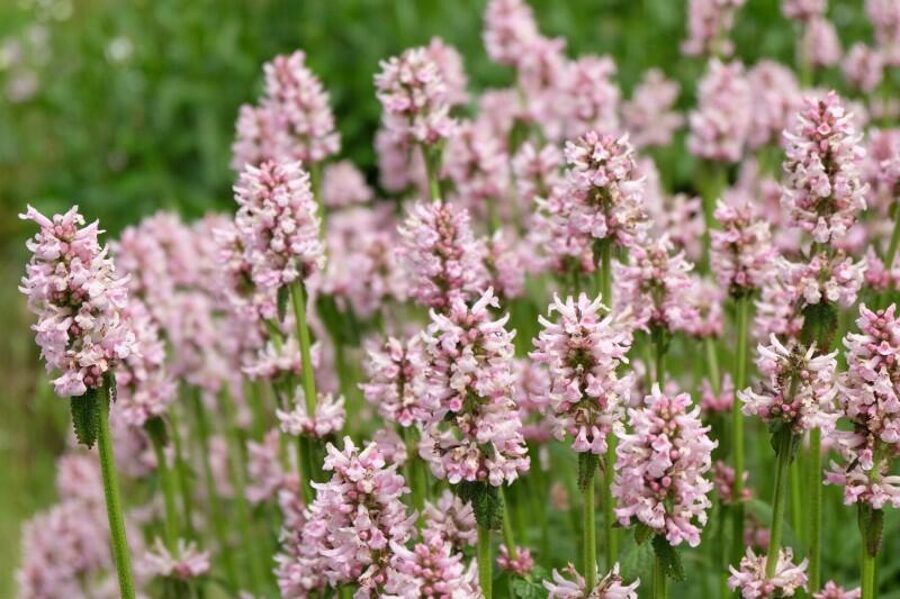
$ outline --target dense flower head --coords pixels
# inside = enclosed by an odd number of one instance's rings
[[[504,329],[509,315],[493,320],[489,309],[498,307],[499,303],[490,288],[470,307],[460,299],[453,300],[447,315],[431,311],[431,323],[422,337],[426,356],[425,378],[423,391],[430,413],[420,446],[420,453],[429,464],[434,475],[451,483],[483,481],[495,486],[511,482],[529,469],[529,459],[513,397],[515,381],[513,365],[513,334]]]
[[[784,133],[786,159],[784,163],[785,177],[782,202],[791,214],[792,223],[809,233],[820,244],[844,237],[857,219],[859,211],[865,208],[866,185],[861,181],[861,162],[865,155],[860,136],[839,97],[833,91],[820,98],[807,97],[803,111],[799,112],[793,126]]]
[[[456,597],[476,597],[480,596],[476,579],[477,570],[473,567],[466,567],[463,554],[454,551],[451,544],[443,537],[425,533],[423,540],[410,549],[398,543],[391,542],[392,554],[383,592],[376,595],[383,599],[438,599]]]
[[[599,297],[592,301],[585,293],[576,298],[570,296],[563,300],[556,295],[548,310],[548,317],[558,312],[559,318],[555,322],[542,316],[538,318],[543,328],[535,342],[536,350],[530,354],[533,360],[548,367],[551,385],[549,391],[550,407],[555,417],[557,436],[561,438],[568,433],[573,437],[573,449],[577,452],[588,452],[600,455],[607,450],[607,437],[622,417],[624,400],[629,394],[632,383],[631,375],[620,376],[616,371],[629,361],[626,356],[631,346],[631,335],[609,316]]]
[[[247,445],[247,483],[245,491],[247,500],[254,505],[264,502],[276,497],[286,482],[286,475],[280,457],[279,429],[273,428],[265,434],[260,441],[248,440]]]
[[[323,468],[332,474],[329,482],[313,484],[316,494],[303,529],[303,543],[322,559],[317,565],[330,585],[357,581],[362,588],[370,588],[384,582],[385,572],[389,565],[392,543],[405,544],[411,536],[413,529],[413,519],[407,515],[402,498],[408,491],[404,479],[396,471],[397,465],[388,465],[375,443],[360,450],[348,436],[341,451],[329,442]]]
[[[824,15],[827,5],[827,0],[781,0],[781,9],[782,13],[786,18],[803,21],[807,21],[813,18]]]
[[[629,132],[631,142],[636,148],[661,147],[671,144],[675,132],[683,126],[685,117],[674,108],[681,90],[678,83],[665,77],[661,70],[653,68],[646,71],[632,93],[631,99],[623,104],[621,110],[625,129]]]
[[[781,257],[776,264],[777,277],[784,286],[792,289],[792,294],[795,298],[795,305],[813,305],[822,302],[834,302],[845,308],[850,307],[856,300],[864,280],[865,261],[856,261],[839,251],[830,257],[823,253],[817,253],[807,261],[791,262]]]
[[[734,498],[735,470],[724,462],[718,459],[714,465],[714,473],[713,478],[716,491],[721,503],[725,505],[731,505],[735,503]],[[744,470],[742,478],[744,485],[739,501],[744,502],[749,501],[752,497],[752,490],[746,486],[746,484],[750,474]]]
[[[438,65],[430,55],[426,47],[408,49],[399,56],[380,62],[381,72],[374,77],[378,97],[384,108],[383,119],[384,125],[396,139],[431,146],[451,136],[456,128],[456,122],[449,114],[448,86]]]
[[[522,144],[518,151],[513,158],[512,163],[518,195],[527,207],[533,207],[535,198],[546,197],[561,181],[561,168],[563,161],[563,154],[555,144],[547,144],[539,146],[529,141]]]
[[[843,54],[837,31],[833,23],[825,17],[821,16],[812,18],[806,22],[800,43],[805,60],[813,67],[827,67],[837,64]]]
[[[485,248],[474,236],[468,211],[451,204],[439,202],[417,203],[410,208],[406,219],[400,229],[401,244],[398,249],[400,260],[408,275],[409,293],[418,304],[437,309],[447,309],[456,299],[467,300],[473,298],[487,286],[488,274],[483,262]]]
[[[303,281],[324,266],[324,249],[320,237],[321,221],[310,189],[309,176],[298,163],[266,162],[258,168],[249,166],[242,172],[235,188],[235,200],[239,204],[235,222],[238,234],[243,246],[245,257],[250,266],[250,276],[256,285],[264,289],[275,289],[286,286],[298,280]]]
[[[741,198],[736,201],[727,202],[719,200],[714,215],[721,227],[710,232],[711,242],[710,257],[712,269],[722,287],[727,288],[732,295],[742,295],[752,293],[764,285],[772,273],[771,266],[777,253],[771,241],[771,236],[768,222],[756,216],[750,202]]]
[[[801,331],[804,321],[801,309],[802,296],[799,290],[789,281],[783,279],[782,274],[788,271],[783,264],[778,271],[778,276],[774,277],[764,286],[760,297],[756,302],[756,311],[753,324],[753,335],[757,340],[767,341],[772,334],[784,338],[796,338]]]
[[[867,154],[863,167],[864,178],[870,187],[870,197],[874,200],[872,208],[877,208],[881,214],[887,215],[896,197],[900,197],[900,128],[890,129],[869,129],[868,134]]]
[[[750,148],[757,148],[769,144],[778,144],[783,130],[787,127],[795,112],[799,109],[802,97],[799,85],[793,72],[787,67],[773,60],[761,60],[748,71],[747,78],[751,89],[752,103],[751,125],[748,138]]]
[[[840,376],[838,401],[842,414],[853,425],[851,430],[837,430],[833,433],[838,448],[848,465],[843,467],[833,463],[832,470],[825,475],[829,483],[843,485],[845,503],[867,503],[880,510],[885,504],[900,508],[900,476],[890,474],[892,462],[900,453],[900,404],[898,400],[900,369],[900,322],[897,318],[895,303],[883,310],[874,311],[862,304],[857,322],[859,333],[848,333],[844,339],[846,349],[847,371]]]
[[[614,60],[608,56],[585,55],[569,64],[566,78],[565,97],[567,116],[563,135],[568,138],[574,138],[592,131],[599,131],[613,133],[619,129],[618,114],[621,92],[613,80],[617,70]]]
[[[570,115],[567,93],[571,61],[565,56],[566,39],[560,38],[553,38],[538,36],[531,41],[518,59],[517,86],[522,107],[522,112],[519,116],[520,120],[538,127],[545,137],[555,142],[561,141],[565,135],[565,127]]]
[[[844,76],[848,83],[854,88],[865,93],[870,93],[876,89],[883,79],[884,69],[884,63],[883,58],[879,52],[862,43],[858,42],[851,46],[843,60],[841,65]]]
[[[467,547],[475,546],[477,539],[477,525],[471,504],[462,500],[450,490],[445,490],[435,503],[426,502],[424,508],[424,524],[423,533],[424,537],[437,536],[444,538],[457,551],[462,551]]]
[[[691,290],[686,299],[691,308],[694,317],[686,321],[684,329],[685,333],[699,339],[711,337],[720,337],[723,331],[725,319],[723,309],[723,305],[726,298],[722,288],[710,279],[693,276]]]
[[[500,64],[514,66],[518,64],[527,48],[539,34],[532,10],[523,0],[489,0],[484,17],[483,41],[490,59]]]
[[[726,57],[732,55],[734,48],[734,43],[728,37],[734,25],[735,13],[747,0],[690,0],[688,11],[688,38],[681,46],[683,52],[689,56],[697,56],[704,55]]]
[[[408,427],[425,422],[426,410],[418,393],[417,385],[424,373],[424,357],[420,336],[413,336],[405,340],[392,337],[387,338],[383,343],[371,345],[368,349],[368,356],[363,365],[368,376],[368,381],[360,385],[366,400],[376,407],[381,417],[387,421],[396,423],[403,427]]]
[[[552,580],[543,580],[543,586],[549,592],[548,599],[637,599],[638,595],[637,591],[640,581],[638,580],[626,585],[619,573],[619,564],[615,563],[610,572],[601,578],[594,589],[587,589],[584,577],[570,564],[560,572],[554,569],[552,573]]]
[[[427,187],[427,176],[424,160],[421,152],[415,151],[415,147],[410,141],[396,137],[391,130],[381,127],[375,133],[374,143],[378,161],[379,179],[380,184],[386,191],[395,193],[404,191],[409,187],[414,186],[424,194]]]
[[[875,37],[880,50],[885,56],[886,64],[897,67],[900,63],[900,7],[892,0],[866,0],[866,11],[875,31]]]
[[[700,404],[701,410],[705,415],[716,414],[726,414],[731,412],[734,400],[734,385],[730,375],[726,373],[722,378],[718,394],[715,393],[713,387],[707,379],[704,379],[701,384],[701,395]]]
[[[455,187],[455,192],[462,204],[475,213],[485,214],[487,210],[486,203],[504,204],[509,184],[509,160],[502,143],[477,121],[463,121],[448,143],[443,162],[444,171]]]
[[[521,296],[524,292],[527,258],[524,254],[527,250],[523,248],[522,242],[511,235],[508,229],[497,229],[485,242],[486,253],[484,260],[485,267],[490,277],[489,286],[496,290],[499,297],[504,300],[510,300]]]
[[[299,343],[295,334],[282,330],[282,338],[270,338],[251,355],[247,356],[242,365],[243,374],[250,380],[257,380],[261,379],[278,382],[284,381],[293,376],[299,376],[302,372],[303,366]],[[312,344],[311,351],[311,366],[316,369],[322,364],[322,348],[319,342]],[[292,318],[289,323],[294,324]]]
[[[265,75],[265,94],[263,105],[274,111],[282,118],[287,129],[287,146],[280,158],[301,161],[308,164],[318,163],[340,151],[340,138],[335,129],[334,117],[329,105],[329,97],[321,82],[306,65],[306,54],[299,50],[290,54],[277,56],[263,67]]]
[[[742,157],[751,131],[753,115],[753,94],[742,64],[738,62],[724,63],[715,58],[709,62],[707,71],[699,83],[697,108],[689,116],[690,132],[687,143],[690,152],[697,157],[720,162],[738,162]]]
[[[694,262],[702,257],[703,247],[703,234],[705,230],[705,223],[701,197],[680,193],[671,196],[664,194],[661,189],[659,195],[647,193],[648,212],[651,216],[651,235],[656,236],[667,235],[675,248],[684,251],[686,257]]]
[[[267,161],[280,159],[286,157],[288,143],[287,128],[283,121],[283,115],[271,103],[260,106],[245,104],[240,107],[235,127],[235,139],[231,148],[232,154],[231,169],[239,173],[248,165],[258,166]]]
[[[365,204],[373,198],[373,191],[368,185],[362,172],[351,161],[343,160],[326,166],[323,172],[321,194],[324,204],[330,208],[339,208],[359,204]]]
[[[860,599],[861,595],[861,590],[858,588],[850,590],[846,590],[842,587],[833,581],[829,580],[819,591],[813,594],[813,599]]]
[[[134,333],[123,313],[128,303],[127,280],[117,276],[115,267],[106,247],[101,247],[98,238],[100,232],[97,222],[85,226],[85,220],[76,207],[48,218],[29,205],[27,212],[19,218],[35,221],[41,230],[25,245],[32,254],[19,290],[27,296],[29,309],[39,317],[33,328],[48,370],[59,375],[52,381],[55,392],[62,397],[80,396],[103,385],[103,376],[134,351]]]
[[[620,442],[617,452],[616,469],[612,492],[617,504],[615,515],[621,524],[627,526],[634,520],[652,529],[655,534],[663,535],[672,546],[686,542],[693,547],[699,545],[701,528],[705,525],[711,503],[707,496],[714,486],[703,476],[711,469],[711,453],[717,444],[708,437],[709,428],[701,424],[699,407],[691,405],[691,397],[685,393],[672,396],[664,394],[656,384],[651,394],[645,398],[643,406],[627,410],[633,431],[629,433],[620,427],[616,432]]]
[[[209,552],[199,550],[194,542],[178,539],[176,550],[171,552],[164,544],[161,538],[157,537],[153,545],[142,557],[142,566],[151,575],[182,580],[188,580],[200,577],[208,573],[211,565]]]
[[[826,435],[833,429],[837,417],[833,404],[837,390],[835,384],[836,352],[817,355],[814,345],[807,348],[791,340],[786,346],[773,334],[768,345],[759,344],[756,364],[763,378],[757,392],[749,388],[738,392],[738,397],[743,404],[742,410],[745,414],[758,416],[768,423],[779,422],[791,428],[795,434],[801,434],[814,428],[821,428]]]
[[[505,544],[500,544],[497,560],[497,564],[501,570],[523,577],[528,576],[535,566],[535,562],[530,550],[524,547],[516,546],[516,555],[514,559],[509,550]]]
[[[462,57],[456,48],[447,44],[439,37],[433,37],[425,49],[430,59],[435,63],[447,89],[447,101],[450,106],[463,105],[468,102],[469,96],[467,91],[468,78],[464,68]]]
[[[728,580],[729,587],[734,590],[738,590],[745,599],[763,599],[794,596],[798,589],[806,589],[807,579],[807,560],[805,559],[799,564],[793,564],[793,550],[788,547],[780,549],[774,574],[771,578],[766,575],[766,565],[767,557],[765,553],[758,556],[748,546],[746,554],[741,560],[739,569],[729,566],[731,574]]]
[[[685,259],[683,251],[672,253],[672,244],[665,235],[652,241],[648,240],[632,248],[627,265],[616,263],[614,269],[615,299],[616,305],[631,309],[635,327],[649,329],[658,328],[672,332],[691,330],[698,316],[695,308],[684,302],[684,294],[692,288],[693,283],[689,273],[694,266]]]
[[[607,239],[616,245],[629,246],[633,244],[645,218],[643,203],[644,182],[635,160],[633,150],[626,136],[619,137],[590,130],[575,141],[566,143],[565,156],[569,170],[565,179],[566,195],[573,204],[569,218],[577,231],[596,239]]]
[[[331,394],[320,394],[316,402],[314,414],[310,416],[305,403],[302,391],[298,390],[294,398],[294,407],[290,411],[276,410],[276,415],[283,433],[294,436],[307,436],[315,438],[322,438],[337,433],[343,428],[346,417],[343,395],[336,397]]]

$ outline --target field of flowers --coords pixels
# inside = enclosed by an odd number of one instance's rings
[[[517,0],[438,2],[166,0],[136,2],[23,0],[0,7],[0,266],[3,398],[0,402],[0,564],[0,595],[27,598],[115,597],[241,597],[616,599],[683,597],[900,598],[900,320],[894,303],[900,295],[900,3],[896,0],[645,0],[565,3]]]

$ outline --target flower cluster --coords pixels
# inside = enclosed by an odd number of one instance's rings
[[[693,56],[705,55],[716,56],[731,56],[734,46],[728,36],[734,25],[735,12],[744,4],[746,0],[691,0],[689,4],[688,15],[689,38],[682,44],[682,50],[686,55]]]
[[[276,415],[280,423],[281,429],[286,435],[320,438],[339,432],[343,427],[346,416],[344,405],[344,400],[342,396],[336,398],[331,394],[320,394],[316,402],[314,415],[310,416],[305,405],[303,393],[299,388],[294,398],[294,408],[290,411],[277,410]]]
[[[619,573],[619,565],[615,564],[610,572],[601,578],[594,589],[587,589],[584,577],[579,574],[571,563],[561,572],[554,570],[552,574],[552,581],[544,581],[543,584],[549,593],[548,599],[638,599],[637,589],[639,580],[626,585]]]
[[[736,162],[741,159],[751,130],[753,111],[752,91],[745,74],[743,65],[737,62],[725,63],[713,58],[708,65],[708,70],[698,85],[698,105],[696,110],[689,115],[690,133],[687,144],[691,153],[701,158],[723,162]]]
[[[366,400],[378,409],[379,414],[387,421],[396,423],[403,427],[408,427],[424,421],[426,413],[417,389],[423,375],[424,363],[420,337],[414,336],[406,340],[390,337],[382,343],[372,345],[368,350],[368,360],[364,363],[368,376],[368,382],[360,385]]]
[[[727,203],[720,200],[715,211],[714,216],[722,228],[711,232],[711,266],[717,277],[719,284],[733,295],[749,294],[764,286],[772,272],[771,267],[777,252],[773,246],[768,222],[754,216],[750,203]]]
[[[780,549],[774,574],[770,577],[766,575],[766,563],[767,559],[765,554],[758,556],[748,547],[745,557],[741,559],[739,569],[729,566],[731,574],[728,580],[729,587],[734,590],[740,590],[742,596],[748,599],[765,599],[779,597],[793,596],[798,589],[805,589],[807,582],[806,568],[808,563],[806,559],[796,566],[793,562],[793,551],[789,548]]]
[[[655,534],[664,536],[672,546],[686,541],[692,547],[699,545],[701,527],[705,524],[711,503],[707,495],[714,485],[703,476],[711,469],[711,452],[718,445],[707,436],[709,429],[701,424],[699,407],[692,407],[689,394],[665,395],[656,384],[651,394],[645,398],[643,406],[627,410],[633,432],[628,433],[621,428],[616,431],[619,441],[612,492],[616,500],[616,516],[621,524],[627,526],[634,520],[651,529]]]
[[[631,143],[637,148],[660,147],[670,144],[675,132],[683,126],[685,117],[674,109],[680,90],[679,84],[666,78],[662,71],[654,68],[645,72],[639,84],[635,87],[631,99],[623,104],[622,113],[625,129],[629,131]]]

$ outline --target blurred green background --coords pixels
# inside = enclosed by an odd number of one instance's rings
[[[63,446],[68,407],[48,395],[28,326],[31,321],[15,288],[25,260],[23,242],[33,229],[15,218],[28,201],[50,212],[78,203],[89,218],[96,216],[110,233],[164,206],[194,217],[211,208],[229,209],[232,178],[228,165],[235,118],[240,103],[254,101],[261,89],[261,64],[276,54],[303,48],[311,66],[329,89],[343,140],[343,155],[357,161],[374,181],[374,156],[371,141],[380,110],[371,83],[380,59],[439,35],[462,51],[474,89],[507,84],[512,74],[486,61],[481,40],[482,0],[1,0],[0,13],[0,304],[0,537],[0,597],[12,597],[21,519],[53,500],[53,460]],[[532,0],[542,31],[567,38],[570,57],[584,52],[613,54],[619,66],[619,80],[626,95],[645,68],[659,66],[683,83],[682,106],[689,106],[702,64],[681,58],[678,47],[684,35],[685,0]],[[794,34],[779,12],[777,0],[750,0],[740,13],[735,35],[738,56],[749,63],[765,55],[792,62]],[[829,11],[845,43],[871,37],[859,0],[840,0]],[[676,184],[689,187],[690,158],[678,155]]]

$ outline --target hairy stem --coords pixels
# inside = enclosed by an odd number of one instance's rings
[[[492,599],[492,534],[490,529],[479,525],[477,528],[477,559],[479,584],[485,599]]]
[[[584,573],[587,589],[593,589],[596,584],[597,561],[596,552],[596,523],[595,500],[595,468],[587,473],[583,493],[583,533],[584,555]]]
[[[776,459],[776,467],[773,498],[773,509],[770,538],[766,563],[766,574],[769,579],[774,575],[780,551],[784,525],[785,503],[787,492],[787,477],[791,460],[792,446],[794,442],[794,436],[792,432],[784,431],[779,434],[779,441]]]
[[[731,412],[733,464],[735,473],[732,497],[734,501],[732,508],[732,543],[731,560],[733,564],[738,564],[744,552],[743,538],[744,522],[744,507],[741,499],[744,489],[744,482],[743,475],[745,468],[744,426],[743,415],[739,401],[735,398]],[[738,298],[736,302],[737,318],[737,341],[734,377],[734,387],[735,391],[743,389],[746,384],[749,314],[751,298],[745,295]]]
[[[810,431],[809,492],[810,497],[809,546],[809,568],[808,591],[812,593],[817,592],[820,587],[821,559],[821,530],[822,508],[822,467],[821,430],[817,428]]]

